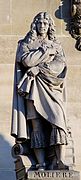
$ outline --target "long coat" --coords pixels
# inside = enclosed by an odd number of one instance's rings
[[[35,42],[28,44],[23,40],[19,41],[18,46],[16,58],[15,68],[14,79],[14,90],[13,101],[12,116],[12,120],[11,135],[17,138],[18,139],[24,139],[22,138],[28,139],[30,138],[29,133],[29,129],[28,125],[26,109],[27,109],[26,104],[26,99],[33,100],[36,111],[45,119],[50,123],[55,125],[60,128],[66,133],[67,133],[66,117],[64,107],[64,96],[65,92],[64,81],[66,74],[67,67],[66,65],[64,53],[60,44],[57,40],[53,41],[48,40],[40,41],[38,38]],[[35,72],[36,70],[36,72],[35,76],[31,76],[28,72]]]

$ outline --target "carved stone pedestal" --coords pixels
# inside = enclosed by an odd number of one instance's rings
[[[18,171],[16,173],[17,180],[80,180],[80,173],[78,171],[70,170],[54,170],[50,171],[52,170],[48,171],[30,171],[26,172],[24,168],[23,168]]]
[[[27,168],[26,162],[27,164],[27,160],[25,156],[24,157],[22,156],[18,158],[15,162],[15,163],[16,179],[19,180],[49,180],[47,179],[52,180],[80,180],[80,173],[78,171],[70,170],[54,170],[38,171],[32,171],[28,170],[29,168],[28,166]]]
[[[69,130],[68,137],[68,142],[69,142],[66,148],[66,163],[69,167],[69,170],[65,171],[66,170],[58,170],[42,171],[29,171],[29,169],[31,166],[31,165],[34,161],[34,159],[31,159],[30,156],[25,154],[21,155],[18,153],[23,149],[19,149],[17,148],[22,146],[20,145],[15,145],[12,149],[12,153],[13,157],[17,158],[17,161],[16,159],[15,163],[16,179],[19,180],[25,180],[30,179],[28,180],[38,179],[36,180],[40,179],[44,179],[47,180],[45,179],[53,180],[51,179],[58,180],[80,180],[79,172],[73,171],[73,165],[75,164],[74,147],[72,137],[70,132]],[[16,156],[15,153],[16,151],[17,151]],[[17,150],[18,150],[20,151],[18,152]],[[14,149],[16,148],[16,150]],[[26,150],[27,152],[27,149]]]

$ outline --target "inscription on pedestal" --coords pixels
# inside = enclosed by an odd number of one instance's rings
[[[41,178],[51,178],[49,177],[54,178],[72,178],[73,177],[73,173],[71,172],[35,172],[34,174],[34,178],[38,177]]]
[[[42,171],[44,172],[40,171],[29,171],[28,174],[28,179],[31,179],[29,180],[34,179],[36,180],[41,179],[46,179],[44,180],[49,179],[52,180],[50,179],[59,180],[80,180],[79,172],[75,171],[66,171],[60,170],[62,171],[57,170],[59,171]]]

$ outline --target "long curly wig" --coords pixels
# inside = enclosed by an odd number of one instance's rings
[[[29,44],[30,43],[31,43],[36,40],[38,35],[37,26],[38,21],[42,18],[43,19],[49,20],[48,21],[49,26],[47,34],[48,35],[48,39],[51,40],[55,40],[56,38],[55,34],[56,30],[55,29],[55,25],[53,20],[51,16],[46,12],[41,12],[35,16],[32,23],[31,22],[30,30],[27,34],[24,39],[25,42]]]

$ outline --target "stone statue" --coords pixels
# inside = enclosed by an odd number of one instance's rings
[[[68,167],[66,166],[64,161],[65,147],[67,144],[67,130],[66,117],[64,107],[65,102],[64,101],[65,91],[64,80],[66,76],[67,67],[63,50],[60,43],[57,39],[55,33],[55,25],[50,15],[46,12],[42,12],[37,14],[34,19],[29,32],[27,34],[24,39],[20,40],[18,43],[18,47],[17,51],[15,67],[14,88],[13,105],[12,122],[11,135],[16,138],[17,149],[15,150],[19,151],[19,144],[20,142],[24,153],[26,153],[26,148],[29,148],[30,155],[33,156],[32,170],[33,169],[43,170],[48,169],[67,169]]]

